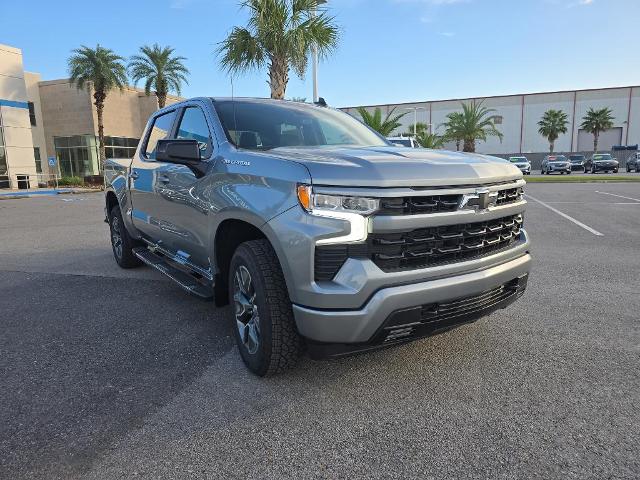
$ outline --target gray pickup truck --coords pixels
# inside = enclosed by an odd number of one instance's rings
[[[293,366],[304,349],[314,358],[336,357],[406,342],[473,321],[513,302],[525,292],[531,260],[529,238],[523,227],[525,183],[518,168],[501,159],[473,154],[396,147],[349,115],[327,107],[293,102],[257,99],[194,98],[159,110],[150,119],[133,159],[111,159],[105,164],[106,212],[115,259],[123,269],[149,264],[198,297],[215,300],[217,305],[233,304],[231,319],[240,353],[248,368],[258,375],[271,375]]]

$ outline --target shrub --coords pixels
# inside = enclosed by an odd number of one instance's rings
[[[75,176],[62,176],[58,181],[58,185],[61,186],[82,186],[84,185],[84,181],[82,178]]]

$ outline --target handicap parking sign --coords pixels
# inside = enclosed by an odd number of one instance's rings
[[[54,167],[56,165],[56,161],[55,157],[48,157],[48,164],[50,167]]]

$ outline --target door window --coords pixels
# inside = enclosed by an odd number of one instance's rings
[[[167,138],[171,130],[175,116],[175,111],[171,111],[155,118],[149,132],[145,147],[145,156],[150,159],[155,159],[157,142],[159,140]]]
[[[212,146],[208,125],[203,111],[198,107],[187,107],[184,111],[178,128],[177,135],[177,139],[186,139],[197,140],[200,148],[202,158],[206,158],[211,154]]]

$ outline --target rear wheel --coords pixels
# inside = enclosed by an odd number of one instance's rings
[[[262,239],[245,242],[238,247],[232,257],[229,274],[229,287],[230,303],[234,306],[233,319],[236,341],[242,358],[249,370],[260,376],[269,376],[283,371],[294,366],[299,358],[302,348],[302,341],[295,326],[291,303],[282,271],[274,250],[267,240]]]
[[[111,241],[114,257],[119,266],[126,269],[140,266],[142,262],[133,252],[133,248],[140,245],[135,239],[131,238],[124,224],[120,209],[117,205],[112,208],[110,215],[110,227]]]

